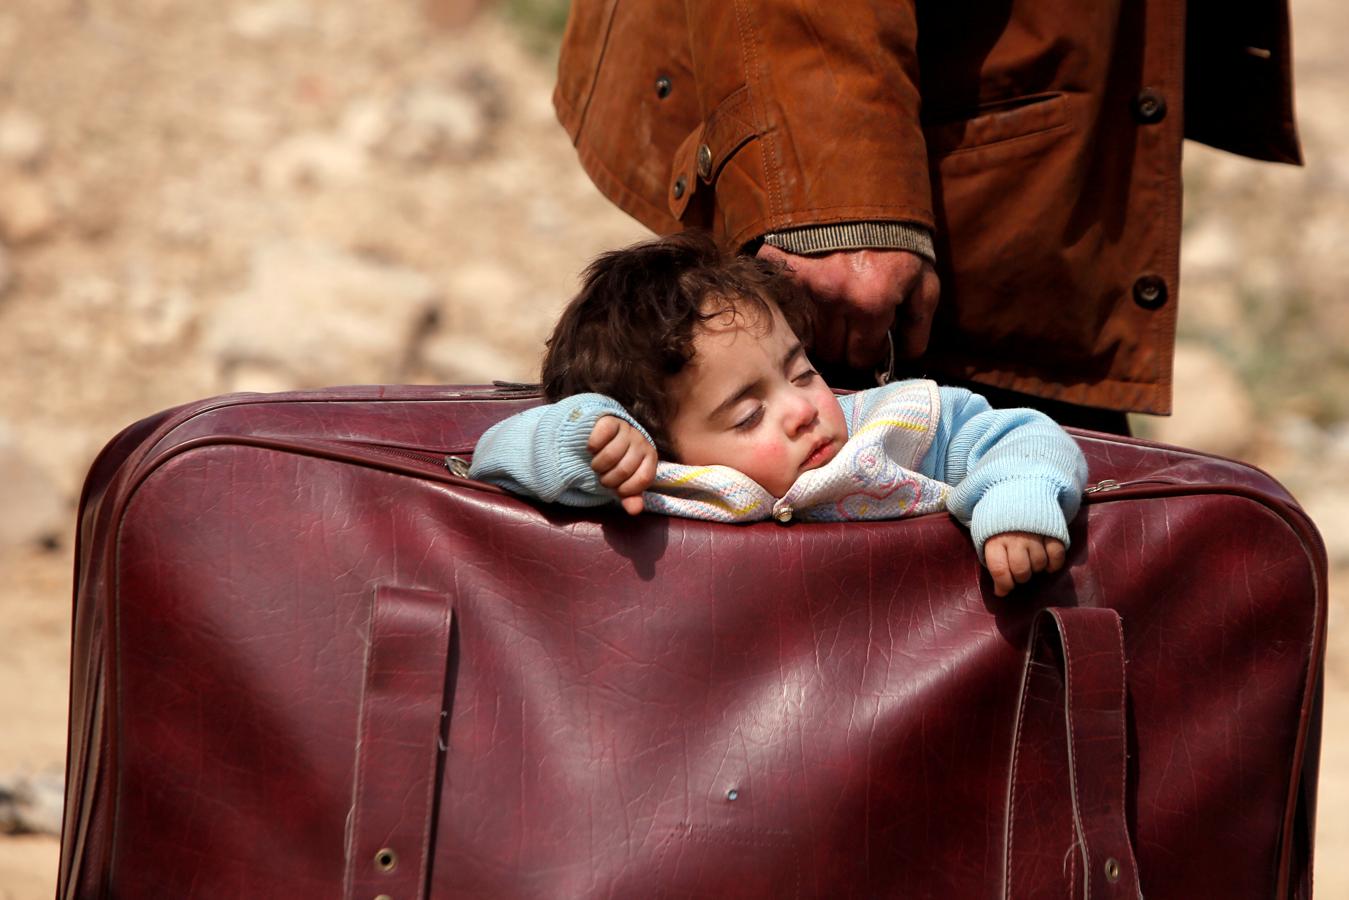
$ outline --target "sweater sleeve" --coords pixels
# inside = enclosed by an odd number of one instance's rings
[[[589,393],[575,395],[554,403],[530,409],[497,423],[481,437],[475,449],[469,476],[501,487],[514,493],[545,501],[580,507],[601,505],[617,498],[613,492],[601,485],[590,465],[592,456],[586,444],[596,422],[603,416],[616,416],[634,426],[650,441],[650,436],[619,403],[604,395]]]
[[[880,3],[852,0],[808,4],[763,0],[687,0],[685,7],[693,75],[704,120],[675,155],[669,199],[675,216],[682,217],[694,194],[712,193],[707,223],[727,245],[739,246],[765,234],[805,226],[866,222],[903,222],[929,229],[934,225],[930,167],[920,117],[917,0]]]
[[[963,524],[968,526],[982,562],[985,541],[996,535],[1018,530],[1055,538],[1069,545],[1068,524],[1078,511],[1087,476],[1086,462],[1075,441],[1047,415],[1030,409],[992,409],[984,397],[963,389],[942,387],[941,391],[942,411],[936,436],[922,463],[923,472],[952,486],[947,508]]]

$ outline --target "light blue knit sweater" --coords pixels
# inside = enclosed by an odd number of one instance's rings
[[[940,413],[930,445],[916,471],[952,486],[946,506],[969,530],[982,559],[984,541],[998,534],[1021,530],[1069,542],[1067,524],[1077,513],[1087,475],[1085,460],[1075,442],[1045,414],[1026,409],[993,410],[982,396],[964,389],[940,387]],[[520,413],[495,425],[482,436],[475,451],[470,476],[532,498],[574,506],[593,506],[615,501],[614,493],[598,483],[586,442],[598,418],[612,414],[647,432],[615,400],[599,394],[582,394]],[[900,390],[904,382],[838,397],[851,433],[859,406],[884,399],[882,392]]]

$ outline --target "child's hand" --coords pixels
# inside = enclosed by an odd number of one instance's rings
[[[1063,567],[1066,555],[1064,544],[1059,540],[1025,532],[1008,532],[989,538],[984,544],[984,556],[986,565],[994,581],[995,595],[999,597],[1006,596],[1016,584],[1028,581],[1033,573],[1045,571],[1056,572]]]
[[[587,446],[593,457],[590,467],[598,474],[600,484],[617,492],[624,510],[634,516],[643,510],[642,494],[651,484],[656,473],[657,455],[655,448],[640,432],[625,421],[615,416],[603,416],[598,420],[589,437]]]

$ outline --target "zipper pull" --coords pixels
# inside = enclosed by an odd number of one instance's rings
[[[1119,481],[1112,479],[1104,479],[1084,489],[1084,494],[1089,494],[1101,492],[1107,492],[1119,489],[1122,485]]]
[[[450,473],[459,477],[468,477],[470,468],[469,462],[465,459],[459,456],[451,455],[444,456],[444,465]]]

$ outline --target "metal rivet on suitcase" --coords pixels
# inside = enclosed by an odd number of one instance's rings
[[[1120,863],[1113,857],[1106,860],[1104,866],[1104,870],[1107,881],[1111,883],[1118,882],[1120,875]]]
[[[794,510],[789,506],[783,506],[775,511],[774,515],[777,520],[782,523],[785,523],[791,520]]]
[[[390,872],[396,868],[397,864],[397,854],[391,849],[387,848],[383,848],[376,853],[375,858],[376,865],[381,871]]]
[[[734,801],[738,799],[739,794],[737,789],[731,787],[726,793],[726,799],[729,801]]]

